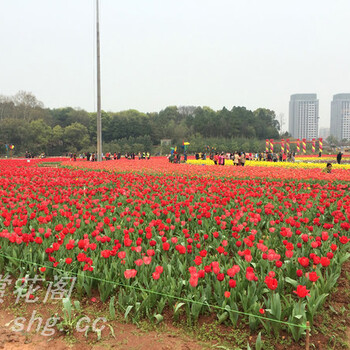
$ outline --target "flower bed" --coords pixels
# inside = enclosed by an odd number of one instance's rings
[[[91,296],[97,289],[102,302],[115,297],[118,307],[136,320],[161,314],[170,307],[175,319],[181,313],[185,313],[189,322],[196,322],[201,315],[216,313],[220,321],[234,324],[245,319],[253,331],[261,328],[278,333],[282,328],[290,331],[296,341],[304,334],[306,321],[312,322],[339,277],[342,263],[348,259],[350,206],[347,183],[327,181],[318,182],[311,177],[310,168],[294,175],[303,174],[308,180],[288,180],[288,169],[272,169],[283,179],[242,179],[222,176],[252,176],[254,168],[206,167],[168,164],[157,158],[149,161],[66,162],[71,165],[94,167],[95,171],[61,168],[42,168],[0,161],[0,270],[17,277],[34,276],[37,272],[46,280],[52,280],[55,275],[76,275],[76,294]],[[133,167],[133,172],[117,173],[123,166]],[[329,179],[331,174],[322,174],[323,181]],[[150,169],[157,161],[158,168]],[[341,177],[341,170],[337,170],[336,175]]]

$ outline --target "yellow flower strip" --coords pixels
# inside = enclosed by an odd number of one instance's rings
[[[268,167],[291,168],[298,168],[309,169],[316,168],[321,169],[326,167],[327,160],[323,163],[297,162],[294,163],[290,162],[279,162],[257,161],[246,161],[245,166],[256,167],[256,166],[261,167]],[[215,165],[213,161],[209,159],[205,160],[194,160],[192,159],[187,161],[188,164],[207,165]],[[333,169],[346,169],[346,170],[350,169],[350,164],[332,164]],[[233,160],[225,160],[225,165],[233,166]]]
[[[332,156],[324,155],[326,156],[318,157],[311,157],[297,156],[295,157],[296,161],[305,162],[307,162],[312,161],[310,162],[317,161],[328,162],[332,161],[336,161],[336,156]],[[349,158],[350,157],[345,157],[343,156],[342,160],[348,160]]]

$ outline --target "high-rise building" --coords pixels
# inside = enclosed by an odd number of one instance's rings
[[[320,127],[319,132],[319,138],[321,138],[325,139],[329,137],[330,135],[330,128]]]
[[[350,94],[346,93],[338,94],[333,96],[333,100],[331,103],[331,126],[330,131],[331,135],[335,137],[339,140],[347,139],[348,141],[350,138]]]
[[[289,105],[289,131],[293,138],[305,139],[310,140],[318,137],[319,107],[319,101],[316,94],[292,94]]]

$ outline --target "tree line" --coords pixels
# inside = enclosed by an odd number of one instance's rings
[[[223,108],[217,111],[207,107],[183,106],[169,106],[159,112],[144,113],[133,109],[119,112],[102,112],[102,128],[103,148],[104,152],[130,152],[149,151],[153,153],[160,150],[161,140],[171,140],[171,145],[181,145],[184,140],[190,142],[189,152],[203,151],[206,146],[215,147],[220,151],[231,151],[238,150],[243,147],[245,151],[263,151],[265,138],[278,139],[280,127],[274,111],[263,108],[252,111],[243,107]],[[0,96],[0,156],[4,156],[6,143],[15,145],[14,154],[22,155],[27,151],[37,155],[43,152],[48,155],[57,156],[69,152],[78,153],[96,150],[96,113],[91,113],[84,110],[70,107],[49,109],[45,107],[32,93],[21,91],[13,96]],[[164,152],[170,147],[166,146]]]

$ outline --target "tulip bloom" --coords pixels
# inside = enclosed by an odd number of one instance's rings
[[[310,296],[309,292],[311,291],[309,290],[308,289],[307,291],[306,286],[300,285],[298,285],[296,291],[293,291],[293,293],[297,294],[299,298],[305,298],[306,296]]]
[[[133,269],[127,269],[129,270],[125,270],[124,273],[124,277],[127,279],[134,278],[136,276],[137,272],[137,270]]]

